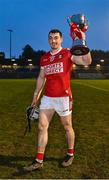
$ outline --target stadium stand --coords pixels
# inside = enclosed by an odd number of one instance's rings
[[[91,72],[93,73],[78,73],[79,78],[82,79],[104,79],[106,77],[101,73],[95,73]]]
[[[10,69],[3,68],[5,69],[0,69],[0,77],[1,79],[4,78],[2,79],[7,78],[36,78],[37,77],[39,73],[39,69],[35,68],[37,69],[33,69],[31,70],[27,68],[23,68],[13,69],[12,68]]]
[[[100,66],[100,69],[97,69],[96,66],[91,66],[84,68],[86,67],[81,66],[77,66],[73,71],[73,72],[71,76],[72,79],[78,78],[83,79],[109,79],[109,66]],[[37,78],[37,77],[39,73],[39,68],[38,66],[34,66],[31,68],[27,66],[23,67],[25,66],[19,66],[16,68],[12,66],[10,67],[6,67],[4,68],[0,67],[0,78]]]

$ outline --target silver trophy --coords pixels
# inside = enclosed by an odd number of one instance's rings
[[[87,31],[88,25],[88,21],[85,16],[84,14],[75,14],[77,15],[73,15],[67,18],[68,23],[70,27],[70,34],[73,40],[73,44],[71,49],[71,53],[77,56],[79,56],[87,54],[89,52],[89,48],[87,47],[86,40],[81,36],[81,32],[85,33]]]

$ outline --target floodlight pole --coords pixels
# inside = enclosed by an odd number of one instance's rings
[[[11,52],[12,54],[12,34],[13,30],[12,29],[8,29],[8,30],[10,34],[10,48],[9,46],[10,52],[10,61],[12,57],[12,56]]]

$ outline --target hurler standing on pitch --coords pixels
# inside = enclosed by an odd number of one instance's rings
[[[61,44],[62,44],[63,39],[62,34],[59,29],[52,29],[48,34],[48,41],[51,48],[50,51],[43,55],[41,59],[40,66],[40,71],[39,75],[37,79],[36,85],[31,106],[35,108],[37,106],[40,96],[42,90],[45,85],[45,88],[43,96],[41,99],[39,119],[38,126],[38,147],[36,155],[34,161],[30,164],[24,167],[25,171],[30,171],[42,168],[43,166],[43,162],[45,149],[48,141],[48,128],[53,116],[55,112],[59,115],[60,119],[60,121],[62,124],[65,130],[66,134],[67,145],[68,147],[66,151],[66,155],[64,159],[63,158],[62,167],[66,167],[72,164],[74,157],[74,148],[75,134],[72,125],[72,94],[70,86],[70,77],[72,69],[72,65],[74,64],[81,65],[90,65],[92,60],[91,61],[91,57],[90,52],[83,50],[82,49],[82,51],[83,55],[81,55],[81,51],[82,47],[80,43],[80,51],[76,49],[77,51],[76,50],[77,55],[73,55],[71,50],[70,49],[62,48]],[[73,41],[76,39],[81,40],[81,39],[85,41],[85,35],[84,31],[77,26],[75,26],[75,23],[71,22],[70,24],[71,32],[70,32],[73,37]],[[86,44],[83,48],[86,47],[87,50]]]

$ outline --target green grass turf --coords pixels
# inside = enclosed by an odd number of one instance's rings
[[[71,85],[74,99],[73,112],[73,124],[75,131],[76,135],[75,150],[75,158],[73,163],[70,167],[66,168],[61,168],[60,163],[65,153],[67,146],[66,147],[65,133],[63,128],[60,123],[58,115],[56,113],[50,125],[49,130],[49,139],[45,155],[44,167],[42,170],[29,173],[24,173],[22,170],[22,166],[31,162],[33,159],[36,152],[37,132],[37,123],[32,124],[32,133],[27,133],[25,137],[23,136],[26,124],[26,120],[25,115],[26,108],[31,102],[33,93],[35,86],[35,80],[31,79],[25,80],[6,80],[1,79],[0,82],[0,179],[67,179],[104,179],[109,178],[109,101],[109,80],[72,80]]]

